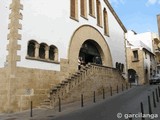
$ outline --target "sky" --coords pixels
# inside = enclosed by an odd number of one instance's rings
[[[153,32],[158,33],[157,19],[157,15],[160,14],[160,0],[109,0],[109,1],[120,19],[126,28],[128,30],[132,30],[136,32],[137,33],[149,32]]]

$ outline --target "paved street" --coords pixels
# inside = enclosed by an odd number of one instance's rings
[[[148,104],[148,94],[151,98],[151,106],[153,113],[152,117],[155,117],[154,120],[160,120],[160,102],[156,102],[156,108],[153,107],[153,102],[152,91],[156,91],[154,90],[159,86],[155,85],[150,86],[146,85],[148,86],[137,86],[133,87],[129,90],[115,95],[99,102],[93,103],[89,105],[87,105],[82,108],[78,107],[80,106],[79,104],[75,104],[75,108],[72,104],[70,107],[63,108],[66,109],[59,113],[52,110],[38,110],[40,109],[35,110],[32,118],[29,117],[29,110],[28,112],[24,112],[20,114],[14,114],[9,116],[5,115],[0,116],[1,120],[13,120],[12,117],[15,120],[22,120],[20,119],[26,120],[30,119],[35,120],[125,120],[125,118],[127,118],[129,113],[133,114],[137,114],[136,118],[131,119],[134,120],[141,120],[140,115],[141,108],[140,106],[140,102],[142,102],[144,107],[144,112],[145,114],[149,113]],[[117,114],[121,117],[123,117],[121,119],[117,118]],[[159,117],[157,118],[154,114],[157,114]],[[149,120],[149,118],[144,119]],[[126,119],[129,120],[129,119],[130,118]]]
[[[141,111],[140,106],[140,102],[143,102],[144,106],[144,113],[148,113],[148,95],[151,95],[151,91],[154,91],[154,88],[157,86],[139,86],[134,89],[125,93],[126,94],[121,94],[113,97],[101,103],[97,104],[93,106],[87,107],[86,109],[82,109],[69,114],[63,115],[57,117],[52,119],[53,120],[120,120],[120,119],[117,118],[117,113],[122,113],[123,115],[125,114],[132,113],[137,114]],[[160,115],[160,111],[156,111],[155,113]],[[121,120],[122,120],[126,119],[123,116]],[[160,120],[160,117],[159,119],[156,120]],[[160,106],[160,105],[158,106],[159,108]]]

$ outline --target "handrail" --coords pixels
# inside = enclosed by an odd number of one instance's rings
[[[112,69],[117,70],[119,69],[111,67],[98,64],[93,63],[89,63],[89,65],[97,66],[100,67]]]

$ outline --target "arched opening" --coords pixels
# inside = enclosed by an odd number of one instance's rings
[[[32,40],[31,41],[30,40],[28,44],[27,55],[30,57],[35,57],[35,51],[37,42],[33,40]]]
[[[79,63],[78,57],[79,59],[79,55],[81,55],[83,50],[81,49],[85,43],[90,44],[91,44],[92,47],[89,48],[96,48],[97,53],[99,52],[99,54],[97,54],[96,55],[100,56],[102,64],[102,65],[110,67],[113,67],[112,58],[110,50],[108,45],[105,39],[101,33],[95,28],[92,26],[88,25],[84,25],[82,26],[81,26],[77,29],[76,29],[71,38],[70,45],[69,43],[68,56],[68,61],[71,71],[76,71],[78,67],[77,67]],[[88,57],[86,62],[89,62],[93,60],[92,58],[93,58],[92,54],[88,54],[90,56]],[[93,54],[94,55],[96,54]]]
[[[39,52],[39,56],[41,59],[45,59],[45,54],[46,48],[46,44],[42,43],[40,45]]]
[[[100,49],[100,46],[95,41],[91,40],[86,40],[82,45],[80,49],[79,56],[83,62],[84,64],[93,63],[98,64],[102,64],[102,60],[99,49]]]
[[[137,83],[137,77],[138,77],[135,70],[133,69],[128,69],[128,79],[130,83]]]
[[[57,47],[56,47],[53,45],[52,44],[49,48],[49,59],[52,60],[56,61],[57,56],[58,58],[57,54],[58,50]]]

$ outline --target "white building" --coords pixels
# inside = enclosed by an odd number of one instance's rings
[[[30,88],[37,89],[34,87],[39,87],[46,88],[47,84],[51,82],[59,82],[70,74],[78,70],[78,64],[77,59],[81,56],[86,63],[92,63],[97,56],[100,58],[100,63],[105,66],[116,67],[116,64],[121,64],[124,68],[122,72],[124,76],[127,76],[126,61],[125,38],[124,33],[125,35],[126,29],[107,0],[62,0],[55,1],[53,0],[0,0],[0,37],[1,42],[0,47],[0,69],[1,76],[0,80],[8,89],[6,89],[6,94],[1,95],[3,98],[1,103],[5,106],[9,105],[18,106],[14,104],[17,99],[9,100],[12,98],[11,91],[14,91],[15,96],[22,95],[26,89]],[[3,102],[7,99],[7,103]],[[32,81],[34,85],[30,84]],[[5,78],[2,81],[1,78]],[[3,110],[8,108],[2,108]]]

